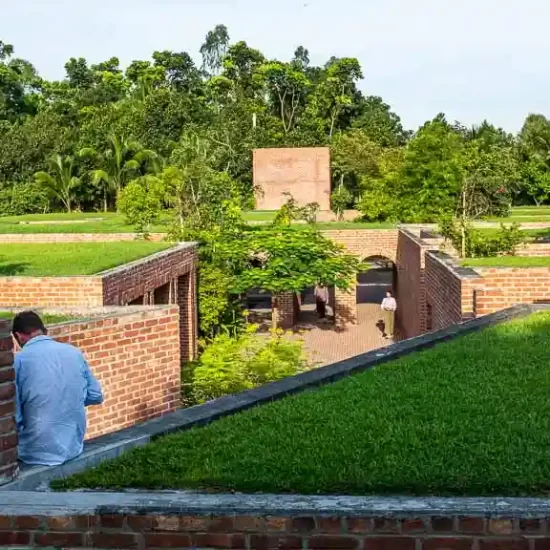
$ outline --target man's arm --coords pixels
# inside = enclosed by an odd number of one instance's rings
[[[16,356],[14,362],[14,367],[16,379],[16,421],[17,431],[20,432],[24,427],[23,415],[22,392],[21,360]]]
[[[87,386],[87,391],[85,401],[85,406],[96,405],[103,403],[104,399],[101,387],[98,381],[94,376],[91,371],[87,362],[84,357],[82,357],[84,374],[86,380]]]

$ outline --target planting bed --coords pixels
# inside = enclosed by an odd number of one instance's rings
[[[107,242],[27,244],[3,244],[0,253],[0,276],[57,276],[90,275],[142,258],[170,247],[170,243],[160,242],[132,241],[128,242]]]
[[[218,491],[267,492],[317,494],[511,495],[546,495],[550,487],[550,463],[547,458],[550,445],[550,346],[550,312],[542,312],[487,328],[412,354],[335,383],[216,421],[205,427],[171,435],[66,480],[54,482],[56,489],[95,488],[201,489]]]
[[[550,256],[507,256],[500,256],[464,259],[460,263],[465,267],[515,267],[519,268],[542,267],[550,267]]]

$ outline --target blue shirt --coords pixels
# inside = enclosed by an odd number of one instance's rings
[[[86,418],[85,407],[89,405],[102,404],[103,396],[99,383],[93,376],[81,351],[70,345],[57,342],[44,334],[31,339],[15,357],[14,365],[16,377],[16,418],[19,440],[18,451],[20,460],[28,464],[51,465],[59,465],[81,454],[86,430]]]

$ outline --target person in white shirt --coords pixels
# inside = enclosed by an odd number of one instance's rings
[[[397,308],[396,301],[391,290],[386,291],[386,296],[383,300],[381,304],[381,308],[383,312],[384,320],[384,337],[389,339],[393,338],[394,333],[395,317],[395,312]]]
[[[314,293],[316,301],[316,308],[317,314],[319,319],[324,319],[326,316],[326,307],[328,303],[329,299],[329,292],[327,287],[322,283],[320,283],[315,286]]]

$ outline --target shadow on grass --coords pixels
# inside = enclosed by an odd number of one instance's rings
[[[29,264],[25,263],[18,263],[14,262],[4,263],[0,257],[0,276],[14,276],[21,275],[28,268]]]

